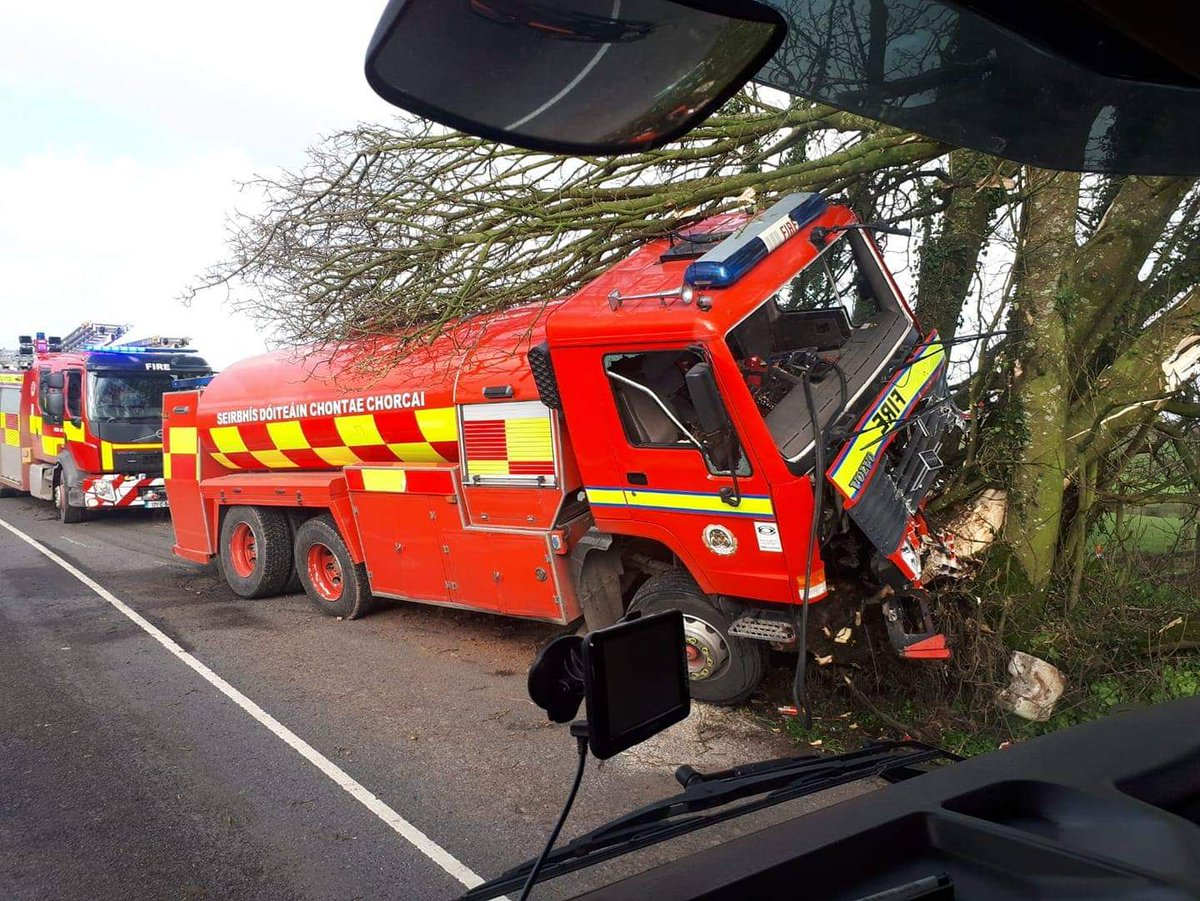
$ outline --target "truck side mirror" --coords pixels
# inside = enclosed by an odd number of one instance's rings
[[[727,431],[730,425],[710,363],[700,362],[690,368],[685,377],[685,381],[689,396],[702,429],[706,434],[710,434]]]
[[[65,410],[65,399],[60,390],[51,390],[47,396],[46,413],[49,418],[60,423],[63,419]]]
[[[53,390],[62,390],[65,386],[65,374],[61,371],[44,374],[42,378],[47,388]]]

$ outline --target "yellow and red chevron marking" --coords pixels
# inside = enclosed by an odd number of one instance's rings
[[[84,504],[86,508],[125,507],[144,506],[147,502],[146,491],[156,489],[153,493],[153,500],[156,504],[165,501],[165,492],[162,478],[117,474],[106,474],[84,479],[81,486],[84,496]]]
[[[363,463],[386,463],[453,462],[457,460],[457,421],[454,407],[445,407],[271,422],[211,427],[206,432],[213,449],[212,458],[228,469],[324,469]]]
[[[463,440],[467,479],[494,477],[526,478],[539,476],[553,478],[555,465],[550,411],[539,401],[471,405],[464,407]]]

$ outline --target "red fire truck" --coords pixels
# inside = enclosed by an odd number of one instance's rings
[[[725,214],[644,246],[570,297],[460,321],[426,344],[370,340],[332,351],[312,348],[271,353],[233,365],[203,388],[164,396],[166,481],[179,556],[202,564],[217,556],[230,587],[244,598],[282,593],[295,575],[319,610],[345,619],[361,616],[378,596],[567,623],[583,617],[591,628],[613,622],[628,609],[684,611],[694,697],[718,703],[743,701],[762,679],[768,647],[795,648],[806,597],[822,634],[843,636],[860,621],[864,597],[880,601],[896,650],[914,659],[949,656],[918,591],[932,559],[948,552],[926,524],[922,506],[936,479],[944,435],[962,418],[948,398],[944,349],[934,333],[923,338],[870,233],[847,208],[811,194],[796,194],[754,218]]]
[[[0,449],[0,495],[24,492],[55,502],[62,523],[78,523],[91,512],[128,507],[166,507],[167,501],[162,476],[162,395],[181,379],[210,375],[208,364],[183,345],[187,340],[160,338],[134,345],[88,344],[87,340],[108,341],[124,332],[124,326],[85,323],[66,337],[22,336],[16,366],[0,372],[0,413],[4,437]]]

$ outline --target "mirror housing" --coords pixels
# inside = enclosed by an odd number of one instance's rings
[[[59,422],[63,420],[65,409],[65,398],[61,391],[52,389],[47,396],[47,408],[45,412],[49,418]]]
[[[686,374],[685,381],[689,396],[697,415],[698,420],[706,435],[728,431],[730,424],[711,366],[708,362],[700,362],[691,367]]]

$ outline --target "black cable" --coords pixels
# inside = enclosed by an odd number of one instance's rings
[[[840,402],[826,426],[822,428],[810,385],[816,363],[810,363],[803,376],[802,384],[810,414],[814,437],[814,469],[813,473],[814,507],[807,554],[798,641],[798,660],[793,679],[792,699],[797,711],[802,713],[805,729],[812,730],[812,717],[806,690],[807,627],[809,607],[811,602],[811,579],[813,558],[818,545],[819,535],[824,512],[824,484],[825,476],[824,455],[826,436],[829,428],[841,417],[847,402],[848,389],[845,375],[836,362],[818,361],[834,369],[840,379]]]
[[[563,809],[556,824],[553,829],[545,846],[535,863],[528,876],[522,890],[519,901],[526,901],[529,897],[538,875],[551,851],[574,803],[584,772],[587,759],[588,747],[588,741],[585,736],[577,735],[579,762],[573,783]]]

